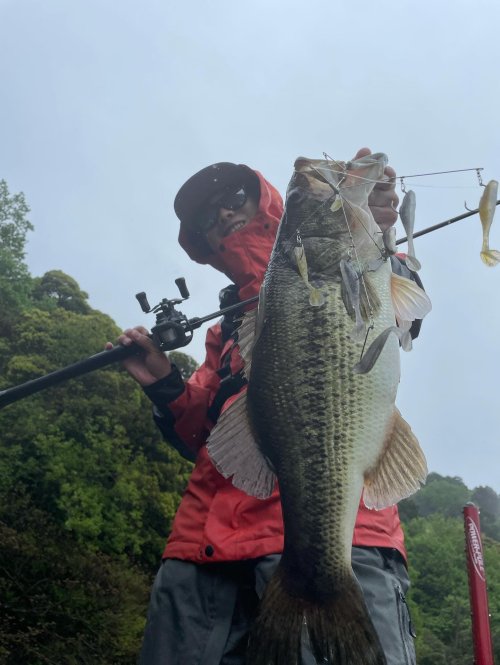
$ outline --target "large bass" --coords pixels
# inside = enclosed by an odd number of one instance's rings
[[[352,536],[361,493],[367,507],[378,509],[391,505],[417,490],[427,475],[425,458],[413,433],[394,405],[400,375],[399,346],[410,348],[410,323],[428,312],[431,305],[425,293],[411,280],[392,274],[390,256],[393,250],[375,222],[366,201],[374,183],[382,178],[387,159],[382,153],[347,163],[299,158],[288,188],[285,209],[262,288],[257,316],[246,315],[238,337],[249,380],[248,389],[222,415],[209,440],[209,452],[218,469],[238,487],[262,499],[270,495],[278,477],[283,511],[285,544],[282,559],[264,594],[249,646],[248,665],[294,665],[300,662],[300,639],[308,639],[318,662],[339,665],[381,665],[386,662],[351,567]]]

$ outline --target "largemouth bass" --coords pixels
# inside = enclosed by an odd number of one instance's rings
[[[423,291],[409,280],[393,275],[381,234],[366,203],[374,181],[381,178],[388,159],[381,153],[348,163],[298,158],[287,192],[285,209],[263,285],[257,317],[246,316],[238,339],[249,379],[247,395],[242,395],[222,415],[208,442],[209,453],[220,472],[243,490],[262,498],[269,496],[278,477],[283,511],[285,544],[281,561],[265,592],[249,644],[248,665],[299,665],[301,640],[307,639],[318,662],[339,665],[384,665],[385,659],[351,567],[352,536],[362,490],[367,507],[383,508],[416,491],[427,475],[426,462],[417,440],[394,406],[400,371],[398,338],[407,337],[410,322],[426,314],[431,304]]]

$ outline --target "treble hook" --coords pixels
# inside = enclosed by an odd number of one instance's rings
[[[404,182],[404,178],[402,177],[400,177],[400,184],[402,193],[406,193],[407,191]]]

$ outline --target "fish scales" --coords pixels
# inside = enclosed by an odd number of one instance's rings
[[[368,507],[385,507],[416,491],[426,475],[425,459],[415,438],[394,405],[399,377],[399,345],[395,320],[400,320],[407,336],[409,322],[424,315],[431,308],[425,293],[401,276],[395,283],[380,231],[366,204],[373,180],[380,179],[387,159],[381,153],[346,164],[299,158],[287,191],[286,206],[264,281],[257,317],[245,316],[238,338],[249,386],[221,416],[208,441],[208,451],[217,469],[237,487],[265,499],[273,490],[273,470],[279,482],[284,524],[284,546],[281,562],[265,590],[248,644],[247,665],[301,665],[301,644],[308,641],[318,662],[332,665],[384,665],[386,661],[351,566],[352,535],[363,486]],[[364,330],[369,347],[364,353]]]
[[[285,530],[283,565],[290,573],[289,580],[295,591],[315,598],[335,592],[339,576],[351,575],[350,555],[353,529],[366,468],[374,464],[379,453],[378,443],[387,427],[399,377],[397,338],[391,339],[382,353],[395,355],[389,377],[383,360],[378,362],[368,377],[355,375],[352,369],[359,359],[361,349],[351,341],[352,319],[347,315],[342,299],[340,282],[328,284],[325,306],[320,308],[307,307],[307,289],[294,271],[279,269],[273,272],[271,264],[266,283],[266,314],[268,321],[254,349],[248,399],[252,421],[259,434],[264,454],[271,460],[280,482]],[[393,315],[388,307],[377,317],[375,334],[392,323]],[[383,275],[388,287],[390,274]]]

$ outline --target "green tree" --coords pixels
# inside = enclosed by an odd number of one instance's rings
[[[437,664],[470,665],[473,651],[465,547],[463,518],[447,517],[436,513],[425,518],[414,518],[405,523],[405,537],[408,554],[410,575],[412,586],[408,600],[417,634],[416,644],[418,665],[433,665]],[[487,537],[483,537],[484,553],[489,595],[492,638],[496,662],[500,657],[500,544]]]
[[[119,366],[115,365],[46,390],[0,411],[1,442],[0,465],[2,455],[10,487],[25,482],[37,504],[62,523],[79,542],[94,550],[117,556],[128,555],[150,569],[155,568],[191,467],[163,441],[152,423],[150,404],[140,388]],[[101,349],[105,340],[115,338],[119,331],[110,318],[94,310],[85,315],[59,308],[48,311],[33,308],[25,311],[14,328],[10,351],[3,378],[7,385],[15,385],[89,356]],[[16,470],[7,474],[7,467]]]
[[[4,337],[9,334],[11,323],[16,320],[19,312],[28,303],[31,286],[31,281],[28,269],[24,261],[25,253],[26,234],[34,228],[27,218],[29,208],[22,193],[10,194],[6,180],[0,180],[0,336]],[[5,350],[4,345],[0,344],[0,367]]]
[[[468,586],[464,554],[464,535],[463,526],[460,520],[436,514],[425,518],[416,518],[406,524],[405,531],[412,585],[409,601],[412,612],[418,607],[420,629],[417,633],[416,645],[419,664],[426,665],[443,662],[452,663],[456,665],[469,665],[472,661],[472,649],[470,627],[470,612],[468,606]]]
[[[474,489],[471,496],[471,501],[480,508],[480,516],[481,530],[490,537],[500,541],[500,498],[496,492],[490,487],[486,486],[479,486]]]
[[[470,500],[471,492],[459,477],[443,477],[436,473],[430,473],[423,488],[409,499],[399,502],[400,512],[403,519],[410,519],[417,516],[427,516],[436,513],[451,517],[461,517],[463,506]]]
[[[85,314],[89,313],[91,309],[87,301],[89,295],[84,291],[82,291],[76,281],[70,276],[59,270],[52,270],[47,272],[40,278],[34,279],[32,294],[33,299],[49,306],[53,303],[57,306],[70,311]]]
[[[0,662],[6,665],[43,665],[50,663],[101,665],[131,665],[135,663],[140,644],[144,623],[149,584],[147,576],[135,567],[102,553],[90,551],[75,541],[69,532],[33,503],[26,487],[19,486],[8,496],[9,502],[0,504]]]
[[[0,599],[9,598],[0,613],[0,663],[49,663],[134,663],[146,612],[146,597],[191,468],[161,437],[151,419],[151,404],[137,384],[117,364],[50,388],[0,410]],[[12,323],[1,387],[15,385],[97,353],[107,340],[116,338],[120,330],[109,317],[88,307],[84,313],[57,303],[44,293]],[[176,361],[186,374],[196,363],[182,353]],[[74,281],[72,293],[83,293]]]
[[[168,355],[171,362],[176,365],[180,372],[183,379],[185,380],[189,379],[192,374],[198,367],[198,363],[190,356],[184,353],[178,351],[174,351],[168,354]]]
[[[135,662],[144,622],[149,588],[191,467],[162,438],[152,422],[150,401],[118,363],[25,398],[0,411],[0,662],[10,665],[58,663],[123,665]],[[33,281],[24,262],[25,235],[32,228],[26,217],[28,209],[22,194],[11,196],[4,181],[0,188],[0,389],[18,384],[100,352],[107,340],[116,338],[120,330],[108,316],[89,307],[87,295],[73,278],[56,269]],[[197,366],[193,359],[181,352],[173,358],[185,377]]]

